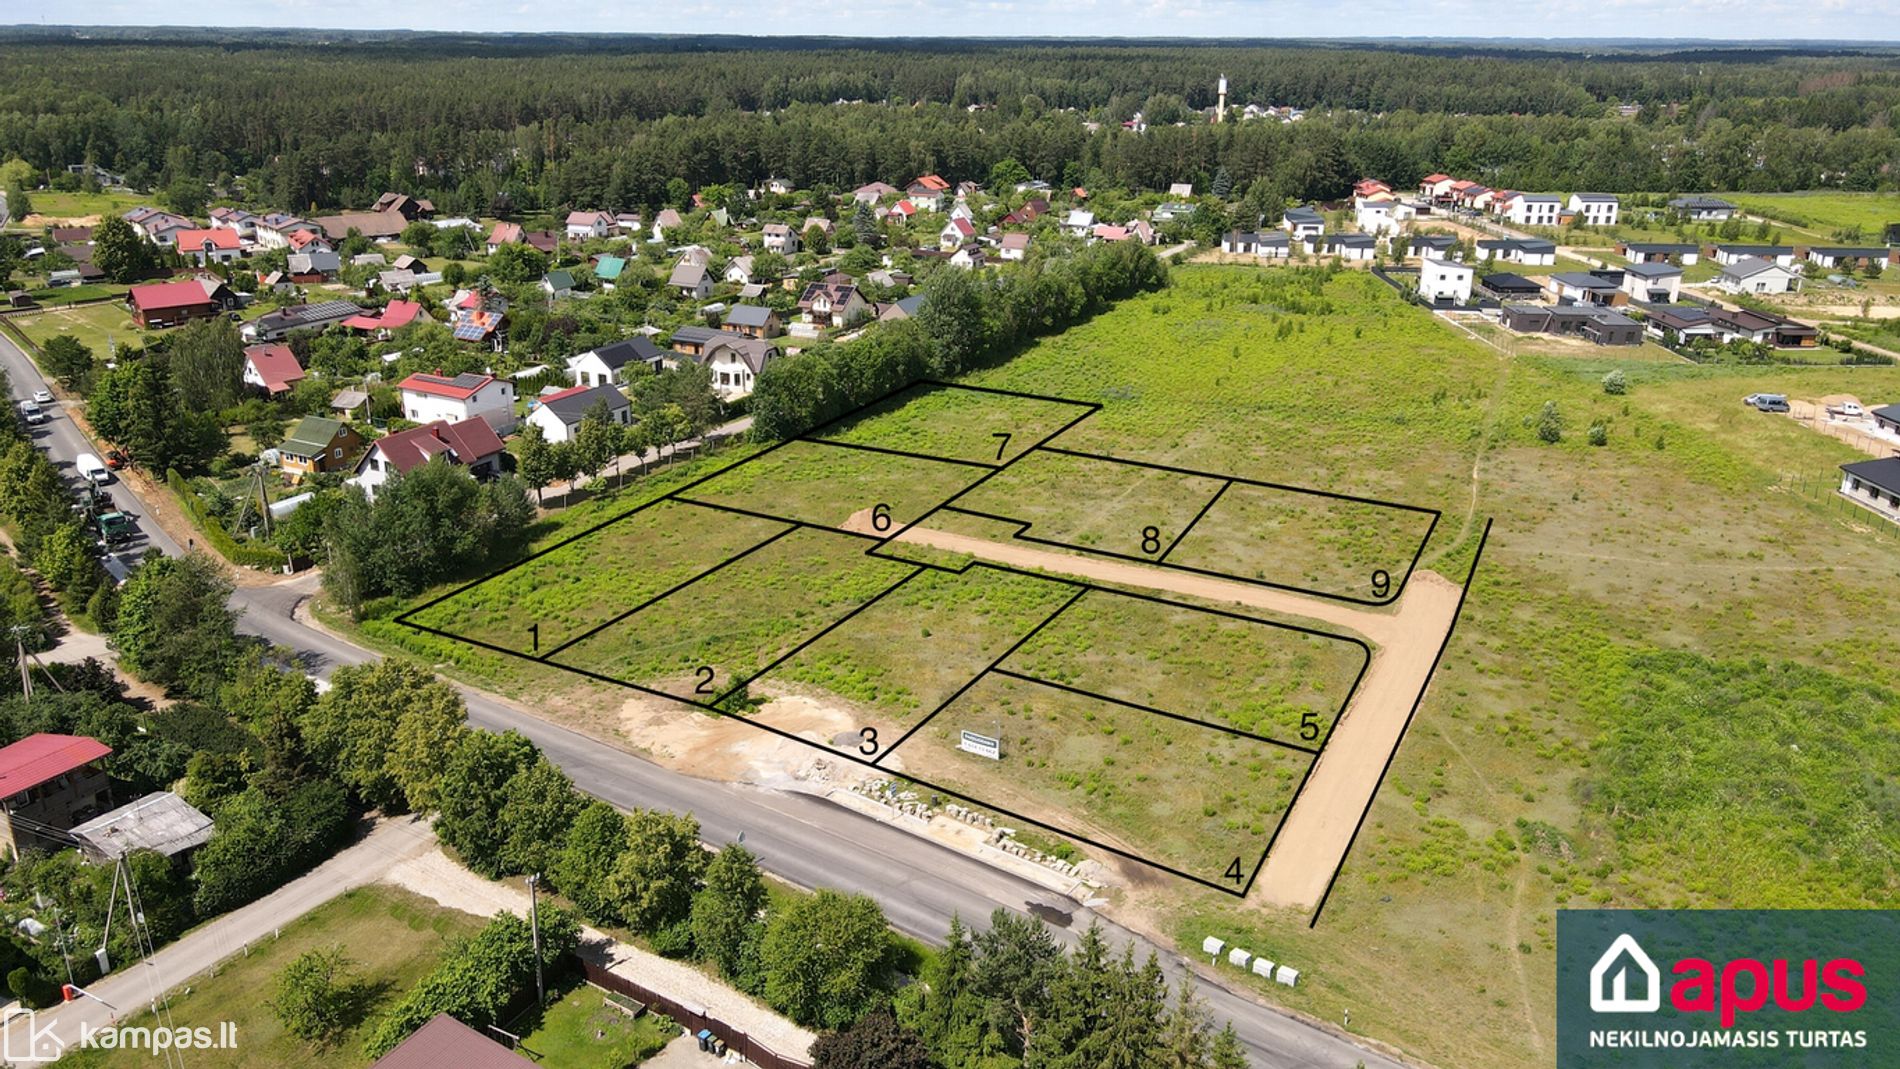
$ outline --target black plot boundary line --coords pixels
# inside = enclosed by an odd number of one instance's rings
[[[1008,669],[998,667],[989,670],[989,674],[1000,676],[1100,701],[1125,708],[1276,746],[1315,757],[1319,754],[1318,750],[1241,730],[1232,727],[1068,685]]]
[[[788,524],[782,530],[761,541],[734,554],[601,623],[563,642],[536,659],[550,664],[555,655],[616,625],[657,603],[720,571],[730,565],[806,526],[802,524]]]
[[[1412,705],[1397,741],[1385,760],[1379,779],[1360,816],[1309,922],[1309,929],[1316,927],[1359,834],[1382,787],[1448,649],[1478,571],[1478,566],[1487,543],[1494,519],[1488,517],[1449,626],[1434,658],[1431,668]]]
[[[932,720],[960,698],[1030,639],[1063,613],[1088,592],[1087,587],[1079,587],[1076,592],[1042,620],[1019,637],[987,666],[968,679],[924,718],[904,732],[896,742],[879,754],[873,764],[877,764],[896,752],[902,745]]]
[[[788,438],[767,447],[752,455],[735,460],[668,492],[624,510],[496,570],[464,583],[396,616],[393,622],[453,638],[458,636],[414,623],[410,618],[421,612],[632,516],[662,503],[715,478],[773,453],[798,439]],[[815,434],[890,400],[921,383],[973,389],[929,380],[919,380],[896,388],[865,404],[824,422],[805,433]]]
[[[923,461],[986,469],[996,469],[1003,465],[959,458],[936,457],[925,454],[872,445],[805,436],[794,440],[806,444],[855,450]]]
[[[1233,479],[1224,480],[1221,485],[1189,522],[1157,557],[1155,562],[1165,564],[1168,557],[1187,535],[1214,506],[1233,484]]]
[[[670,500],[686,505],[813,529],[858,539],[876,542],[882,540],[882,536],[830,526],[764,512],[756,511],[697,498],[670,495]]]
[[[913,570],[808,638],[799,643],[764,667],[741,681],[736,683],[713,699],[713,704],[717,705],[762,678],[829,634],[927,570],[923,565],[916,565]]]

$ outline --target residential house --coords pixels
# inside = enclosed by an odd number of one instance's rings
[[[176,326],[191,320],[212,317],[235,305],[236,299],[224,284],[214,279],[194,279],[135,285],[130,288],[126,297],[133,316],[140,326],[150,329]]]
[[[918,213],[920,209],[908,199],[901,199],[887,209],[879,208],[880,218],[888,219],[894,218],[901,222],[914,218]]]
[[[773,177],[766,180],[763,187],[770,194],[783,196],[792,194],[796,189],[795,183],[788,178]]]
[[[1566,212],[1589,226],[1613,226],[1618,222],[1620,211],[1620,200],[1615,195],[1594,193],[1573,193],[1565,204]]]
[[[1661,303],[1672,304],[1678,300],[1683,276],[1683,269],[1672,264],[1643,262],[1630,264],[1624,271],[1622,290],[1633,299],[1650,303]]]
[[[1171,201],[1163,203],[1155,208],[1151,214],[1153,221],[1159,223],[1171,222],[1178,219],[1185,220],[1194,214],[1197,210],[1197,205],[1190,202],[1178,201]]]
[[[811,215],[806,218],[799,230],[800,235],[805,234],[815,228],[825,235],[828,240],[834,238],[836,224],[830,219],[821,215]]]
[[[26,849],[54,851],[66,844],[38,830],[42,827],[64,832],[112,806],[108,777],[98,763],[113,752],[112,748],[88,736],[36,733],[0,748],[0,850],[16,859]]]
[[[905,297],[878,307],[877,318],[879,322],[889,322],[914,318],[923,304],[925,298],[920,294]]]
[[[308,283],[334,280],[341,271],[340,255],[330,248],[313,245],[305,251],[290,253],[286,259],[286,271],[291,281],[298,283]]]
[[[673,269],[668,280],[668,286],[676,290],[683,296],[698,300],[709,298],[713,290],[713,281],[705,266],[689,262],[680,264]]]
[[[1717,287],[1731,293],[1770,294],[1797,292],[1801,285],[1801,276],[1775,261],[1757,257],[1749,257],[1723,267],[1714,281]]]
[[[885,289],[896,289],[910,287],[914,277],[904,270],[892,268],[879,268],[868,273],[865,277],[870,284]]]
[[[244,363],[240,379],[244,385],[263,392],[266,396],[275,397],[289,392],[305,378],[305,371],[289,345],[279,342],[248,345],[243,349]]]
[[[209,841],[214,831],[213,820],[169,790],[146,795],[133,802],[109,811],[72,828],[71,833],[84,857],[97,864],[111,864],[135,851],[148,851],[169,858],[185,854]]]
[[[1671,305],[1647,308],[1646,333],[1668,343],[1681,345],[1696,340],[1720,341],[1720,333],[1712,322],[1707,309],[1696,305]]]
[[[233,262],[241,256],[242,252],[240,236],[234,229],[211,228],[178,231],[174,237],[175,247],[180,256],[200,267]]]
[[[1623,289],[1624,273],[1619,270],[1597,270],[1588,272],[1565,272],[1553,274],[1546,279],[1546,290],[1557,304],[1617,306],[1627,304],[1630,295]]]
[[[1409,206],[1390,200],[1362,200],[1355,206],[1355,223],[1359,230],[1371,235],[1396,234],[1405,220],[1412,218],[1414,214]]]
[[[627,368],[632,365],[641,364],[658,371],[663,361],[663,355],[648,336],[637,335],[630,338],[617,341],[575,355],[567,360],[567,368],[574,383],[583,386],[599,386],[613,384],[625,384],[628,380]]]
[[[1441,201],[1447,195],[1454,180],[1451,176],[1441,173],[1434,173],[1424,177],[1419,184],[1418,191],[1420,196],[1435,201]]]
[[[859,187],[853,191],[852,196],[855,201],[862,204],[874,205],[887,197],[898,195],[900,191],[895,187],[880,181],[874,181]]]
[[[1406,256],[1413,258],[1432,258],[1442,260],[1461,260],[1460,241],[1455,236],[1448,234],[1423,234],[1411,236]]]
[[[532,231],[524,233],[522,242],[550,257],[556,255],[560,249],[561,236],[551,231]]]
[[[1457,191],[1455,198],[1456,206],[1475,213],[1483,212],[1488,209],[1495,210],[1501,194],[1497,191],[1477,183],[1470,183]]]
[[[277,448],[279,469],[295,481],[300,481],[304,476],[346,469],[363,445],[363,439],[352,424],[326,417],[306,416],[293,426],[285,439]]]
[[[768,251],[789,255],[797,253],[801,247],[801,238],[789,225],[781,223],[766,223],[762,229],[762,246]]]
[[[1050,205],[1046,199],[1038,197],[1028,200],[1019,208],[1005,215],[1001,221],[1003,226],[1019,226],[1028,224],[1050,211]]]
[[[615,228],[615,217],[605,211],[573,211],[568,214],[565,221],[565,234],[568,239],[576,241],[596,240],[606,238]]]
[[[1290,255],[1291,243],[1289,236],[1281,231],[1264,232],[1236,231],[1224,235],[1222,242],[1222,251],[1239,255],[1250,255],[1263,258],[1285,258]]]
[[[1554,195],[1519,193],[1505,202],[1500,213],[1504,219],[1516,225],[1556,227],[1559,223],[1559,214],[1563,204],[1562,199]]]
[[[844,327],[865,316],[871,311],[869,304],[853,282],[813,282],[807,286],[799,299],[798,306],[813,324],[831,327]]]
[[[930,174],[916,178],[904,191],[906,197],[921,210],[932,211],[941,211],[951,187],[946,180],[935,174]]]
[[[1841,464],[1842,480],[1839,492],[1845,498],[1895,523],[1900,524],[1900,457],[1891,457]]]
[[[683,224],[683,219],[678,211],[670,207],[660,210],[656,215],[651,230],[652,239],[656,241],[665,241],[669,232],[680,228]]]
[[[1116,242],[1129,240],[1130,236],[1128,229],[1124,226],[1120,226],[1107,223],[1097,223],[1091,232],[1091,236],[1094,241],[1101,241]]]
[[[275,310],[242,326],[239,334],[248,342],[272,342],[282,340],[295,331],[304,330],[320,331],[361,314],[363,310],[352,302],[343,300],[334,300],[310,304],[294,305]]]
[[[178,234],[196,229],[196,224],[188,218],[142,205],[125,213],[121,216],[143,239],[150,243],[168,247],[174,245]]]
[[[1737,214],[1738,210],[1735,205],[1718,198],[1697,195],[1674,198],[1667,203],[1669,208],[1691,220],[1700,221],[1725,221]]]
[[[949,211],[950,218],[959,218],[975,222],[975,211],[965,199],[957,199]]]
[[[411,221],[399,211],[356,211],[320,216],[312,220],[329,240],[341,243],[353,230],[375,243],[384,243],[395,240]]]
[[[1818,267],[1863,270],[1874,265],[1883,270],[1895,263],[1900,263],[1900,254],[1887,247],[1816,247],[1808,250],[1806,259]]]
[[[975,229],[973,223],[967,218],[954,217],[947,220],[939,235],[939,247],[941,251],[948,252],[961,248],[975,237]]]
[[[537,1063],[524,1057],[479,1031],[444,1013],[439,1013],[371,1065],[369,1069],[440,1069],[451,1066],[457,1069],[536,1069]]]
[[[1522,333],[1542,333],[1581,337],[1596,344],[1610,346],[1641,345],[1643,330],[1642,326],[1621,313],[1603,307],[1508,304],[1501,309],[1500,323],[1512,330]]]
[[[1869,413],[1878,430],[1891,434],[1900,435],[1900,404],[1890,404],[1873,409]]]
[[[614,291],[629,261],[622,257],[602,254],[593,258],[593,271],[596,281],[603,291]]]
[[[1668,263],[1686,267],[1698,264],[1702,249],[1698,244],[1625,242],[1617,246],[1618,253],[1633,263]]]
[[[998,245],[998,258],[1007,261],[1020,261],[1024,259],[1030,243],[1030,235],[1023,232],[1013,232],[1002,235]]]
[[[616,213],[615,224],[617,230],[630,236],[641,232],[645,229],[642,218],[638,213],[626,212]]]
[[[742,285],[747,285],[753,283],[754,257],[750,255],[735,256],[728,261],[723,277],[726,282]]]
[[[985,267],[988,262],[988,255],[981,246],[973,245],[967,245],[957,250],[949,256],[947,262],[950,266],[962,269],[973,269]]]
[[[1390,185],[1381,180],[1370,178],[1362,178],[1353,185],[1353,194],[1356,199],[1369,198],[1381,194],[1390,195],[1392,191]]]
[[[313,229],[301,228],[294,231],[287,237],[287,247],[293,252],[334,251],[336,247],[318,231]]]
[[[577,385],[540,397],[525,419],[527,423],[540,428],[547,441],[561,443],[574,440],[585,417],[596,405],[606,402],[610,423],[625,427],[630,421],[631,404],[627,396],[614,386],[604,384],[596,386]]]
[[[1556,246],[1554,242],[1541,239],[1486,239],[1476,242],[1475,249],[1479,262],[1490,260],[1515,263],[1527,266],[1554,266],[1556,255]]]
[[[1063,229],[1072,236],[1079,237],[1089,236],[1095,225],[1095,215],[1090,211],[1078,208],[1069,210],[1064,219]]]
[[[1784,268],[1792,268],[1796,258],[1796,250],[1790,246],[1739,244],[1716,244],[1710,251],[1716,264],[1732,265],[1751,258],[1757,258],[1769,260]]]
[[[1322,236],[1325,232],[1325,222],[1320,213],[1311,207],[1302,206],[1287,209],[1283,216],[1282,227],[1296,242],[1309,242]]]
[[[705,335],[697,339],[685,339],[694,351],[687,355],[710,369],[714,391],[724,400],[732,401],[750,395],[757,377],[768,363],[780,357],[781,352],[777,345],[769,341],[723,331],[705,331]],[[682,328],[675,332],[673,341],[676,348],[682,345],[681,335],[702,328]]]
[[[556,269],[545,273],[540,283],[541,290],[551,298],[564,298],[570,296],[575,288],[575,281],[571,272],[565,269]]]
[[[782,326],[778,312],[768,307],[744,304],[737,304],[728,309],[721,324],[727,329],[751,338],[768,338],[775,337],[782,333]]]
[[[1462,263],[1426,256],[1421,261],[1417,286],[1418,293],[1423,300],[1435,305],[1463,305],[1471,301],[1476,269]]]
[[[233,207],[222,206],[213,208],[209,212],[209,223],[212,228],[231,230],[244,240],[255,240],[257,216],[247,211]]]
[[[317,232],[317,228],[314,224],[294,215],[286,213],[269,213],[254,220],[252,225],[256,242],[263,248],[282,248],[289,247],[291,235],[301,231]]]
[[[383,192],[372,205],[371,210],[375,212],[395,212],[411,222],[432,215],[435,210],[432,201],[396,192]]]
[[[1818,345],[1818,332],[1816,328],[1773,313],[1741,308],[1731,309],[1711,305],[1707,310],[1708,320],[1717,333],[1717,340],[1725,343],[1743,341],[1783,348],[1808,348]]]
[[[515,427],[514,405],[516,392],[512,383],[489,374],[466,372],[452,377],[423,373],[412,374],[398,384],[404,418],[416,423],[445,422],[458,423],[479,417],[500,434],[510,433]]]
[[[1171,184],[1168,191],[1168,196],[1179,197],[1191,197],[1193,194],[1193,184],[1190,182],[1177,182]]]
[[[410,472],[436,458],[467,468],[480,479],[501,474],[501,462],[504,446],[492,424],[486,419],[470,418],[456,422],[435,420],[421,426],[393,433],[372,442],[358,463],[350,483],[362,487],[372,498],[377,488],[394,474]]]
[[[1359,233],[1338,233],[1321,238],[1318,247],[1319,255],[1334,256],[1345,262],[1368,263],[1375,259],[1378,251],[1378,239],[1371,234]]]
[[[508,222],[498,222],[488,237],[486,245],[488,255],[493,256],[503,245],[523,243],[523,229],[518,223]]]

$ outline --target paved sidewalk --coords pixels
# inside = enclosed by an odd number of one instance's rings
[[[179,986],[260,940],[270,938],[283,925],[350,890],[379,880],[396,865],[435,849],[434,833],[425,821],[406,817],[378,821],[365,836],[311,871],[261,899],[208,922],[161,949],[151,959],[135,963],[92,984],[88,990],[113,1008],[87,998],[40,1011],[30,1031],[26,1017],[16,1015],[4,1028],[3,1052],[8,1066],[40,1064],[23,1060],[34,1052],[30,1035],[38,1034],[42,1050],[50,1045],[54,1053],[77,1041],[82,1025],[103,1026],[150,1008],[159,993]]]

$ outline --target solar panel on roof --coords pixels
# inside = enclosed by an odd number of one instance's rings
[[[454,326],[453,335],[457,340],[474,341],[480,341],[487,332],[485,327],[479,323],[468,321],[464,321]]]

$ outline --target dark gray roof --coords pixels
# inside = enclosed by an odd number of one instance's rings
[[[591,351],[593,355],[611,371],[617,371],[631,362],[652,364],[662,360],[662,354],[648,336],[638,336],[606,344]]]
[[[1618,283],[1594,274],[1581,272],[1564,272],[1551,275],[1553,281],[1579,288],[1597,290],[1614,290],[1618,288]]]
[[[1323,224],[1323,217],[1313,208],[1301,206],[1285,210],[1284,217],[1287,221],[1297,224]]]
[[[1735,204],[1717,198],[1704,196],[1687,196],[1674,199],[1668,202],[1669,206],[1673,208],[1690,209],[1722,209],[1735,210]]]
[[[1873,409],[1871,414],[1886,420],[1900,422],[1900,404],[1891,404]]]
[[[1616,195],[1597,193],[1574,193],[1574,197],[1581,201],[1599,203],[1615,203],[1619,200]]]
[[[773,315],[773,310],[768,307],[742,304],[731,306],[723,321],[729,325],[763,328],[767,325],[769,317]]]
[[[1724,243],[1716,246],[1717,251],[1736,255],[1768,257],[1792,255],[1794,250],[1791,246],[1739,244]]]
[[[1900,494],[1900,457],[1888,457],[1877,459],[1843,464],[1840,469],[1891,494]]]
[[[1679,254],[1700,252],[1700,246],[1692,243],[1653,243],[1627,242],[1624,247],[1630,251],[1643,253],[1656,252]]]
[[[1622,269],[1627,274],[1648,279],[1669,277],[1683,274],[1681,267],[1663,263],[1636,263]]]
[[[564,391],[544,399],[540,404],[570,424],[579,422],[596,403],[605,400],[611,409],[629,406],[629,401],[619,390],[611,386],[604,385],[589,388]]]
[[[1508,290],[1524,292],[1536,292],[1543,288],[1540,284],[1522,276],[1512,273],[1492,273],[1481,278],[1481,285],[1492,290]]]
[[[1810,255],[1823,255],[1852,258],[1885,257],[1889,256],[1889,249],[1882,247],[1817,247],[1810,250]]]
[[[1442,234],[1433,234],[1429,235],[1417,235],[1411,238],[1411,246],[1416,247],[1425,247],[1441,249],[1458,245],[1458,239],[1452,235]]]

